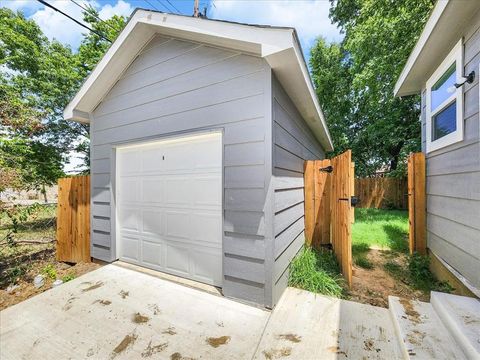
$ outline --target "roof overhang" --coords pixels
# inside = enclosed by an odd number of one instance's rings
[[[467,0],[438,0],[430,16],[395,85],[394,92],[394,96],[406,96],[420,93],[427,80],[462,36],[467,27],[471,25],[470,19],[475,15],[480,8],[480,2]]]
[[[160,34],[226,48],[264,58],[271,67],[277,78],[300,112],[315,135],[327,152],[333,150],[333,144],[305,62],[295,30],[291,28],[250,25],[183,16],[141,9],[136,9],[126,26],[85,81],[78,92],[64,110],[64,119],[89,123],[91,114],[142,49],[152,38],[155,34]]]

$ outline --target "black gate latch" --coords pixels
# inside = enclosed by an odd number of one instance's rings
[[[344,201],[348,201],[350,200],[352,208],[353,207],[355,207],[359,202],[359,200],[357,196],[351,196],[351,198],[350,199],[346,198],[340,198],[338,199]]]

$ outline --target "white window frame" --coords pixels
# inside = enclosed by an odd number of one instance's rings
[[[459,83],[463,81],[463,42],[462,38],[455,46],[428,80],[426,84],[426,152],[428,153],[439,149],[463,140],[463,86],[461,86],[447,99],[433,111],[431,109],[431,89],[450,67],[454,62],[456,65],[456,82]],[[456,100],[456,130],[436,140],[432,140],[432,119],[437,114],[453,103]]]

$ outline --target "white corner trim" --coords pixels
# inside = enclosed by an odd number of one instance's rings
[[[450,0],[438,0],[423,30],[402,71],[395,85],[394,90],[394,96],[399,96],[399,92],[407,77],[416,63],[421,52],[430,37],[436,26],[439,20],[446,8]]]
[[[426,84],[426,152],[428,153],[439,149],[463,140],[463,86],[456,89],[454,93],[432,112],[431,105],[431,88],[448,69],[454,62],[456,65],[456,82],[459,83],[463,81],[464,70],[463,63],[463,39],[460,39],[454,47],[428,80]],[[456,100],[456,129],[455,131],[436,140],[432,141],[432,117],[454,102]]]

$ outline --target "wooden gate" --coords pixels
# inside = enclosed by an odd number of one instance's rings
[[[59,179],[58,184],[57,226],[57,244],[56,253],[58,261],[73,262],[91,262],[90,253],[90,176],[76,176],[78,177],[65,178]]]
[[[409,247],[411,255],[415,252],[425,255],[426,253],[426,180],[425,157],[424,153],[411,153],[408,159],[408,197],[409,219]]]
[[[305,161],[304,185],[305,193],[305,227],[306,245],[318,248],[325,244],[331,244],[340,265],[342,273],[350,287],[352,280],[351,228],[354,216],[351,200],[354,190],[354,165],[351,161],[351,151],[349,150],[329,160]]]

